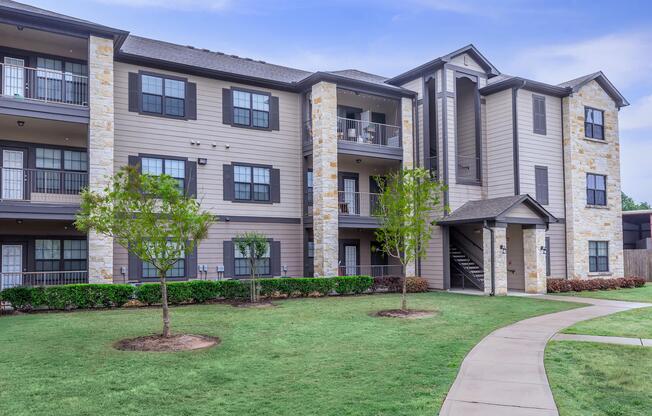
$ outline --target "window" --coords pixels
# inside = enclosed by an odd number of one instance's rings
[[[185,81],[142,74],[141,79],[142,107],[142,111],[146,113],[152,113],[175,117],[185,117],[185,93],[186,85]]]
[[[594,109],[589,107],[585,107],[585,137],[597,139],[604,140],[604,131],[603,124],[604,112],[600,110]]]
[[[313,172],[314,171],[310,170],[306,172],[306,182],[307,204],[312,206],[313,202]]]
[[[609,268],[608,241],[589,241],[589,272],[608,272]]]
[[[155,176],[166,174],[177,180],[179,189],[182,193],[185,188],[185,161],[174,159],[168,159],[149,157],[142,157],[141,162],[141,170],[143,174]]]
[[[185,277],[185,257],[180,257],[168,271],[166,277],[171,278],[181,278]],[[148,262],[142,261],[142,278],[159,278],[158,272],[154,265]],[[175,246],[172,242],[168,242],[168,246],[171,250],[175,250]],[[179,254],[182,255],[183,253],[183,248],[179,248]]]
[[[62,71],[63,67],[63,63],[59,60],[41,57],[37,57],[37,69],[36,73],[37,79],[37,97],[35,98],[53,101],[62,101],[62,83],[63,75]]]
[[[270,96],[266,94],[260,94],[237,90],[233,90],[233,124],[258,128],[269,128],[269,106]]]
[[[606,206],[606,176],[602,175],[592,174],[588,173],[587,176],[587,204],[589,205]]]
[[[307,257],[310,258],[314,258],[314,255],[315,245],[314,241],[310,241],[308,242],[307,253]]]
[[[63,270],[68,271],[85,271],[87,268],[87,242],[84,240],[63,240]]]
[[[548,171],[548,168],[545,166],[535,166],[535,182],[536,200],[543,205],[548,205],[549,203]]]
[[[36,169],[46,169],[55,170],[57,171],[38,170],[36,176],[37,183],[36,184],[37,192],[50,193],[56,193],[60,191],[60,177],[58,172],[61,168],[61,152],[59,149],[41,148],[36,148]]]
[[[83,151],[69,150],[64,150],[53,148],[35,148],[36,186],[36,191],[46,193],[57,193],[61,192],[70,194],[77,193],[87,184],[87,179],[86,172],[88,168],[87,152]]]
[[[546,135],[546,116],[545,97],[541,96],[534,95],[532,96],[533,102],[533,129],[534,133],[539,134]]]
[[[86,185],[86,174],[81,172],[87,172],[87,152],[65,150],[63,153],[64,155],[64,170],[74,172],[64,172],[64,189],[70,193],[75,193],[80,192],[82,188]]]
[[[236,276],[249,276],[251,273],[250,261],[249,257],[251,248],[248,248],[244,254],[238,248],[236,244],[234,244],[234,255],[235,263],[234,268]],[[266,252],[261,258],[256,261],[256,275],[271,275],[271,264],[270,245],[268,241],[266,248]]]
[[[87,268],[87,240],[70,240],[48,239],[37,239],[35,242],[35,271],[85,271]]]
[[[550,241],[550,237],[545,237],[546,260],[546,276],[551,276],[551,255],[550,248],[551,250]]]
[[[270,168],[248,166],[234,165],[234,174],[235,196],[235,200],[271,201],[270,178]]]

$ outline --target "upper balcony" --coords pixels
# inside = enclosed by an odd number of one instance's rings
[[[88,39],[70,36],[0,23],[0,114],[88,124],[89,113]]]
[[[400,121],[400,100],[352,91],[346,89],[338,88],[337,93],[337,101],[336,134],[338,142],[338,153],[347,155],[362,156],[396,160],[402,160],[403,154]],[[312,121],[308,116],[303,128],[304,156],[312,153]]]

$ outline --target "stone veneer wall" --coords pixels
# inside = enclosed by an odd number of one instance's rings
[[[501,246],[507,247],[507,227],[492,227],[494,234],[494,245],[495,295],[507,295],[507,258],[506,253],[502,253]],[[483,254],[484,290],[485,294],[491,294],[491,277],[492,273],[491,258],[491,232],[483,227]]]
[[[563,99],[563,132],[566,205],[567,259],[568,277],[573,278],[587,278],[601,276],[596,273],[589,273],[589,253],[588,244],[589,240],[609,241],[609,260],[610,274],[614,276],[624,276],[620,173],[620,150],[618,126],[618,110],[615,103],[605,92],[596,81],[591,81],[577,92]],[[588,207],[586,203],[586,173],[593,173],[607,176],[607,207]],[[604,140],[585,139],[584,120],[584,106],[596,108],[604,111]]]
[[[314,254],[314,276],[336,276],[338,272],[339,249],[338,232],[338,198],[337,123],[337,88],[335,84],[325,82],[321,82],[312,86],[312,122],[313,144],[313,210]]]
[[[104,189],[113,173],[114,159],[114,73],[113,69],[114,55],[113,40],[94,36],[90,36],[89,43],[89,105],[90,113],[88,147],[89,169],[89,186],[91,190],[100,191]],[[113,239],[91,232],[88,236],[88,253],[89,283],[111,283],[113,268]]]
[[[545,246],[545,242],[546,232],[545,228],[539,228],[533,227],[527,228],[523,227],[523,246],[524,264],[525,286],[525,292],[543,294],[547,293],[546,275],[546,255],[539,249]]]
[[[401,125],[402,141],[401,143],[403,152],[402,161],[404,168],[409,169],[414,167],[414,131],[413,108],[413,104],[412,99],[403,97],[401,100]],[[416,276],[416,262],[411,262],[406,267],[405,276]]]

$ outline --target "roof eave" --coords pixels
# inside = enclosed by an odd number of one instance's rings
[[[398,97],[405,97],[412,98],[417,96],[417,92],[400,87],[387,85],[349,78],[331,73],[318,71],[298,82],[294,84],[301,91],[318,82],[325,81],[333,82],[341,86],[356,87],[383,94]]]
[[[484,87],[479,90],[481,95],[490,95],[511,88],[522,88],[531,91],[558,97],[563,97],[567,96],[572,92],[572,88],[561,87],[547,84],[518,77],[513,77]]]

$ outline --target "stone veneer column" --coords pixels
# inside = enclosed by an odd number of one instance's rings
[[[402,167],[406,169],[410,169],[414,167],[414,149],[413,126],[413,107],[411,99],[403,97],[401,100],[401,143],[403,152],[402,161]],[[410,277],[416,275],[416,262],[411,262],[406,267],[405,276]]]
[[[523,241],[525,288],[526,293],[531,293],[544,294],[547,292],[546,279],[546,255],[541,251],[541,247],[545,247],[545,229],[532,227],[530,228],[523,228]]]
[[[581,278],[604,277],[604,274],[590,273],[588,242],[592,240],[599,241],[609,241],[609,275],[616,277],[624,275],[623,256],[622,216],[620,177],[620,150],[618,126],[618,109],[615,103],[596,81],[591,81],[570,96],[563,98],[563,134],[566,210],[567,253],[567,273],[569,278]],[[586,173],[593,173],[607,176],[607,205],[603,207],[588,207],[586,196]],[[584,120],[585,116],[584,111],[585,106],[604,110],[604,140],[585,139]]]
[[[339,247],[338,232],[338,191],[337,132],[337,88],[335,84],[325,82],[321,82],[312,86],[312,122],[313,144],[313,228],[315,249],[314,254],[314,276],[334,276],[338,274]]]
[[[494,234],[494,265],[495,295],[507,295],[507,268],[506,253],[502,253],[501,246],[507,247],[506,232],[506,227],[492,227]],[[491,232],[483,227],[483,248],[484,282],[484,294],[491,294],[492,257],[491,254]]]
[[[88,65],[89,71],[89,105],[90,113],[88,145],[89,173],[89,188],[94,191],[102,191],[109,182],[109,178],[113,175],[114,159],[114,73],[113,69],[114,55],[113,40],[94,36],[90,36],[89,43]],[[90,283],[111,283],[113,272],[113,239],[91,232],[88,236],[88,267]]]

